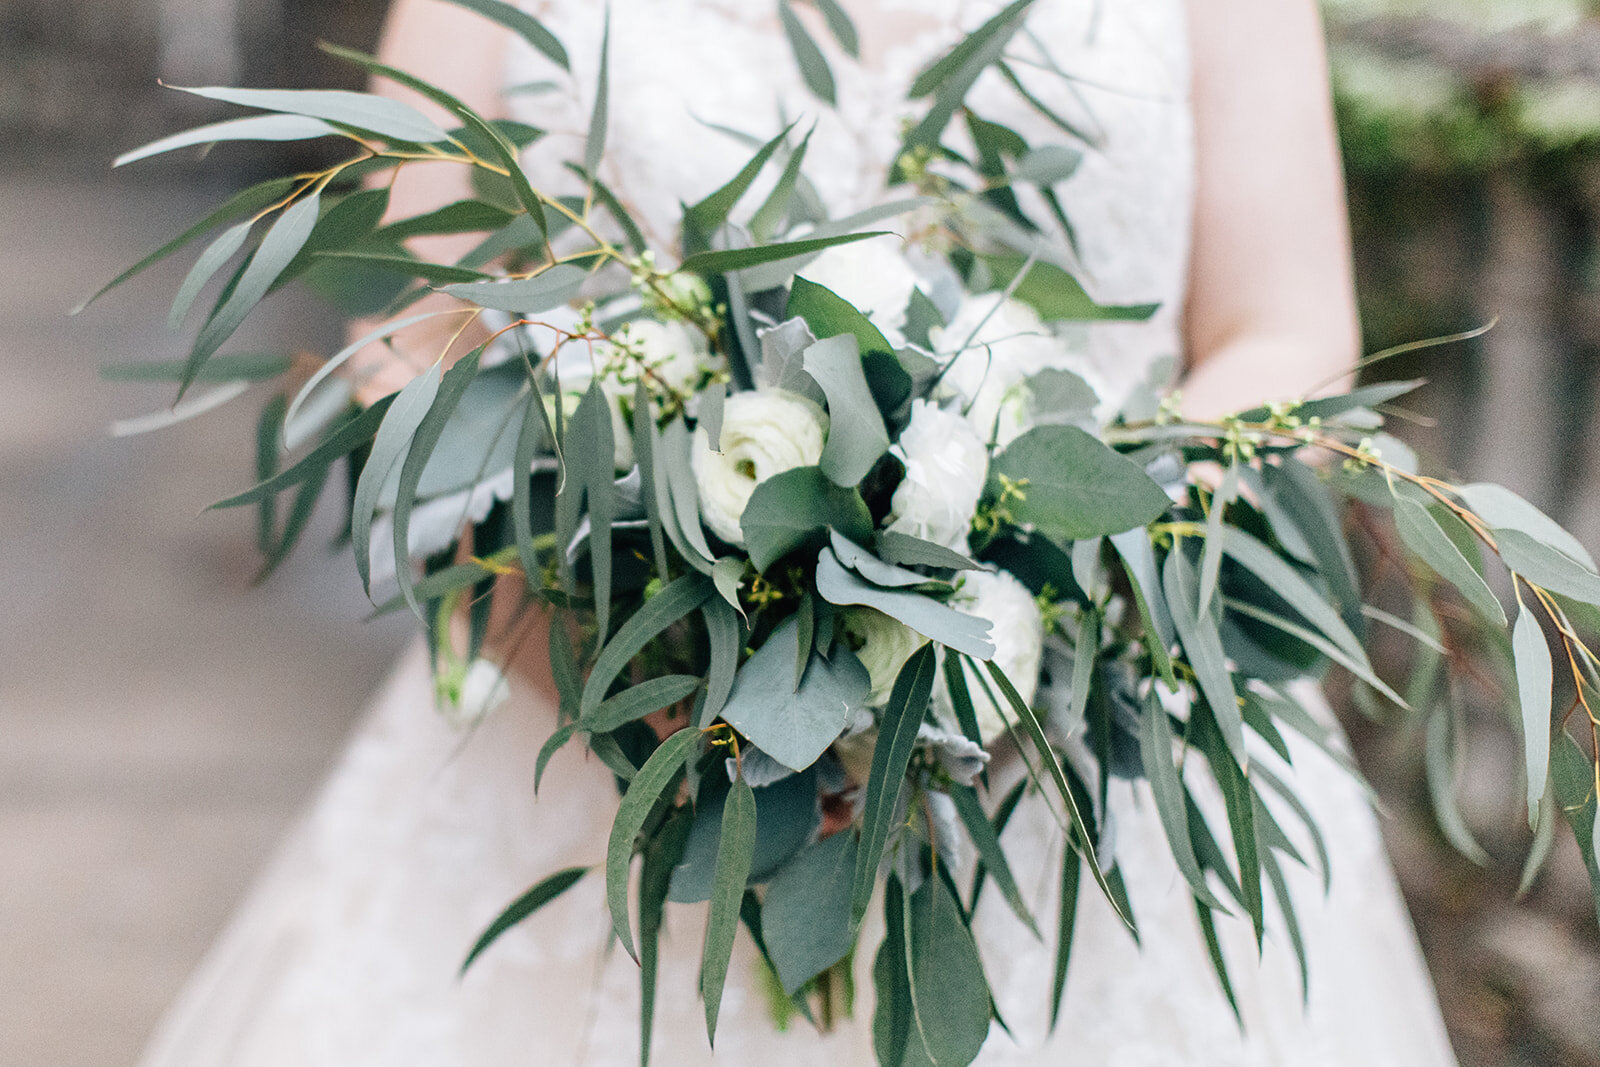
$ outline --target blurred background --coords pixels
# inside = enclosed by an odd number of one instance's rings
[[[155,83],[351,87],[357,79],[311,46],[319,37],[366,50],[374,46],[384,0],[0,0],[0,545],[0,1018],[0,1063],[76,1066],[130,1063],[145,1034],[312,791],[409,630],[404,620],[364,621],[369,606],[333,542],[341,519],[333,496],[297,555],[261,587],[251,516],[200,510],[251,481],[254,441],[247,403],[152,436],[111,439],[111,421],[161,408],[168,390],[100,383],[102,363],[179,354],[160,312],[187,265],[181,256],[69,321],[70,306],[267,167],[284,165],[283,152],[230,145],[208,161],[177,153],[113,175],[107,161],[117,152],[217,113]],[[1600,433],[1589,432],[1600,391],[1600,22],[1585,0],[1325,0],[1349,184],[1368,351],[1500,321],[1484,339],[1415,353],[1374,368],[1374,377],[1428,377],[1392,427],[1437,469],[1509,486],[1563,522],[1600,555]],[[1515,895],[1528,835],[1518,802],[1519,743],[1496,692],[1464,696],[1469,729],[1458,795],[1468,824],[1491,858],[1487,871],[1458,856],[1434,829],[1414,725],[1345,719],[1387,811],[1385,830],[1463,1065],[1600,1065],[1600,945],[1586,879],[1565,830],[1547,871],[1521,901]],[[341,328],[329,308],[289,291],[265,304],[236,347],[326,353]],[[1403,674],[1407,652],[1396,645],[1389,666]]]

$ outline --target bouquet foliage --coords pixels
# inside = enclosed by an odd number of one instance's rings
[[[1375,412],[1417,383],[1380,384],[1192,423],[1152,386],[1112,410],[1073,366],[1060,324],[1143,319],[1153,308],[1099,306],[1073,278],[1065,182],[1086,146],[1064,130],[1060,143],[1036,144],[971,112],[964,98],[1026,16],[1019,0],[925,71],[911,88],[927,116],[909,128],[890,178],[908,197],[844,219],[832,217],[806,178],[807,136],[793,125],[759,146],[741,172],[683,211],[680,248],[653,248],[599,175],[608,124],[604,58],[584,158],[567,162],[579,191],[561,196],[532,186],[518,160],[542,131],[480,116],[445,92],[361,54],[337,53],[436,102],[460,124],[449,130],[406,104],[364,93],[194,89],[254,113],[176,135],[122,158],[233,139],[342,138],[353,151],[333,167],[251,186],[116,282],[222,226],[181,285],[170,316],[180,325],[214,275],[225,279],[185,360],[120,368],[117,376],[176,379],[180,400],[160,425],[219,405],[265,378],[282,382],[259,418],[260,483],[217,506],[256,508],[268,569],[286,556],[341,459],[349,464],[349,536],[362,579],[426,625],[443,706],[471,721],[505,695],[489,605],[494,587],[515,588],[513,620],[545,613],[560,714],[536,767],[576,742],[614,771],[621,795],[602,870],[617,939],[640,964],[646,1054],[665,903],[709,902],[700,985],[713,1036],[731,949],[744,925],[790,1009],[824,1024],[842,1009],[863,916],[881,899],[887,934],[876,951],[874,1043],[882,1063],[970,1063],[1004,1010],[991,999],[970,916],[986,885],[1058,953],[1050,1000],[1060,1007],[1080,880],[1136,927],[1114,852],[1103,852],[1109,779],[1145,779],[1229,1000],[1213,914],[1239,914],[1262,936],[1269,894],[1299,949],[1284,863],[1328,865],[1317,828],[1296,796],[1285,732],[1296,732],[1348,764],[1331,729],[1295,702],[1293,684],[1336,667],[1424,724],[1441,823],[1463,849],[1475,849],[1453,804],[1453,716],[1441,680],[1475,632],[1513,668],[1537,865],[1564,817],[1595,879],[1594,656],[1578,635],[1600,607],[1600,575],[1580,544],[1509,491],[1424,477]],[[287,360],[221,351],[256,302],[297,277],[383,325],[310,371]],[[364,408],[341,370],[352,355],[431,315],[481,342]],[[1343,498],[1392,514],[1404,565],[1420,592],[1411,620],[1366,607],[1340,518]],[[1034,914],[1014,875],[1001,834],[1025,792],[1052,807],[1067,838],[1059,914]],[[420,159],[471,167],[477,195],[418,217],[388,219],[385,173]],[[1365,633],[1376,622],[1416,639],[1416,671],[1402,694],[1372,668]],[[466,961],[586,874],[555,871],[495,919]],[[564,64],[562,46],[526,14],[488,0],[461,1]],[[409,237],[483,233],[458,263],[424,263],[406,249]],[[1002,796],[989,791],[990,753],[1005,751],[1025,772]],[[1484,547],[1510,567],[1513,615],[1492,587]],[[436,291],[458,298],[447,311],[416,312],[415,302]],[[815,51],[796,45],[813,87],[827,87]],[[1303,855],[1280,820],[1294,820],[1322,857]]]

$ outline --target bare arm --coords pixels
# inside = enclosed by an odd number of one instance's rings
[[[378,49],[381,60],[450,92],[485,118],[500,116],[500,90],[507,35],[499,26],[460,8],[433,0],[394,0]],[[424,322],[396,335],[393,348],[373,345],[353,359],[351,371],[372,376],[363,380],[361,396],[368,403],[399,388],[438,357],[466,317],[446,316]],[[473,195],[468,168],[460,164],[419,162],[403,166],[392,184],[388,220],[424,213]],[[407,244],[420,258],[434,262],[453,262],[477,245],[477,235],[453,234],[414,238]],[[372,90],[422,108],[449,129],[460,122],[417,93],[384,79],[375,79]],[[460,304],[446,296],[430,296],[411,309],[411,313],[443,310]],[[452,355],[460,355],[481,338],[471,333],[452,347]],[[360,336],[380,324],[375,321],[358,321],[351,326],[351,336]]]
[[[1185,326],[1189,360],[1183,407],[1194,417],[1214,416],[1265,400],[1292,399],[1349,367],[1360,351],[1342,173],[1336,140],[1320,19],[1312,0],[1189,0],[1198,183],[1189,297]]]

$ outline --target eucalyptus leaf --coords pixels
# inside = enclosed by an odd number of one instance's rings
[[[1553,676],[1553,666],[1549,648],[1538,620],[1524,605],[1518,614],[1513,631],[1512,642],[1524,744],[1529,825],[1532,829],[1538,822],[1540,801],[1544,797],[1549,767]]]
[[[1008,861],[994,825],[985,813],[976,792],[971,786],[954,784],[949,787],[948,792],[975,848],[985,871],[992,877],[1012,911],[1037,939],[1041,936]]]
[[[875,324],[852,304],[825,287],[797,276],[791,286],[785,313],[786,319],[801,318],[814,336],[825,341],[852,334],[857,343],[858,356],[874,352],[892,352],[892,347]]]
[[[1572,830],[1591,881],[1597,920],[1600,921],[1600,863],[1597,859],[1597,787],[1595,770],[1589,759],[1566,732],[1559,733],[1552,757],[1551,771],[1556,797]]]
[[[1228,556],[1253,573],[1296,611],[1342,649],[1349,657],[1367,665],[1367,655],[1360,641],[1343,622],[1339,614],[1293,566],[1285,561],[1265,545],[1237,527],[1229,527],[1222,535],[1223,550]]]
[[[545,26],[519,7],[501,0],[444,0],[458,6],[473,11],[514,31],[529,44],[563,69],[569,69],[569,59],[559,40]]]
[[[745,248],[701,252],[689,256],[681,263],[680,270],[709,277],[824,250],[828,248],[885,235],[886,231],[872,231],[859,233],[847,233],[824,237],[806,238]]]
[[[1140,717],[1140,750],[1142,763],[1154,797],[1158,815],[1176,865],[1196,898],[1210,908],[1227,911],[1208,887],[1192,846],[1184,800],[1184,790],[1179,770],[1174,764],[1172,754],[1173,738],[1167,713],[1152,689]]]
[[[302,140],[341,134],[340,130],[320,120],[294,115],[268,115],[222,121],[171,135],[120,155],[111,164],[115,168],[177,149],[199,145],[209,145],[226,141],[267,141],[278,142]]]
[[[1223,554],[1223,531],[1226,509],[1237,498],[1239,490],[1241,462],[1236,454],[1229,464],[1223,479],[1212,499],[1207,521],[1200,567],[1200,584],[1197,611],[1200,615],[1207,613],[1216,591]]]
[[[1143,322],[1149,320],[1158,308],[1158,304],[1103,305],[1094,300],[1077,280],[1060,267],[1048,262],[1032,261],[1022,255],[992,255],[983,257],[995,287],[1007,288],[1015,285],[1010,295],[1034,309],[1044,322],[1087,322],[1106,321]],[[1028,272],[1018,280],[1018,276],[1025,266]]]
[[[763,573],[781,558],[802,547],[822,542],[825,528],[834,528],[853,540],[867,540],[872,532],[872,518],[858,491],[835,485],[819,467],[798,467],[777,474],[756,485],[741,517],[741,527],[752,564]]]
[[[570,867],[546,877],[510,904],[483,933],[474,945],[460,968],[460,973],[464,974],[481,954],[502,935],[571,888],[590,870],[586,867]]]
[[[437,397],[442,376],[441,364],[435,363],[427,370],[413,378],[398,394],[378,430],[356,484],[351,507],[351,534],[357,572],[366,591],[371,594],[371,568],[370,555],[373,518],[379,503],[379,497],[393,470],[403,460],[419,426]],[[406,566],[406,556],[403,549],[395,561],[396,572]]]
[[[836,105],[836,91],[834,78],[825,57],[807,29],[795,13],[789,0],[779,0],[778,9],[780,20],[803,79],[812,93],[830,105]]]
[[[726,223],[733,209],[749,189],[767,163],[784,143],[793,126],[792,122],[776,136],[762,145],[733,179],[687,209],[685,213],[685,223],[688,228],[708,238]],[[690,256],[681,269],[694,270],[688,265],[696,257]]]
[[[256,503],[318,476],[335,461],[362,446],[372,439],[395,398],[391,395],[380,399],[367,408],[352,415],[331,432],[310,452],[294,464],[248,490],[212,504],[209,510],[217,510]]]
[[[944,878],[928,878],[906,902],[904,917],[910,991],[914,1013],[908,1043],[915,1050],[919,1044],[929,1064],[963,1067],[975,1060],[988,1035],[991,1012],[989,990],[978,949],[959,904]]]
[[[1591,605],[1600,605],[1600,577],[1576,561],[1532,536],[1517,529],[1495,529],[1493,533],[1502,559],[1511,570],[1531,583],[1554,593]]]
[[[631,957],[637,960],[628,908],[628,881],[630,862],[638,835],[655,807],[678,777],[685,763],[694,753],[700,741],[700,733],[694,730],[680,730],[665,739],[633,777],[619,807],[609,836],[606,865],[606,888],[608,905],[616,934]]]
[[[686,616],[716,593],[710,580],[698,574],[689,574],[674,580],[649,600],[623,624],[601,650],[583,688],[579,709],[580,717],[590,714],[603,702],[613,684],[632,659],[667,628]]]
[[[850,919],[850,897],[859,842],[854,832],[838,832],[802,850],[782,867],[768,885],[762,911],[762,934],[784,992],[793,996],[811,979],[848,955],[855,942]]]
[[[813,654],[798,686],[795,682],[795,664],[798,653],[798,625],[792,617],[779,624],[757,651],[739,668],[720,717],[772,758],[798,772],[812,765],[841,733],[855,711],[865,706],[870,690],[870,678],[858,659],[846,649],[837,648],[829,659]]]
[[[885,562],[899,566],[921,566],[950,570],[984,570],[984,566],[960,553],[930,541],[897,531],[886,530],[876,533],[875,538],[879,558]]]
[[[604,152],[609,120],[609,50],[611,26],[610,6],[608,2],[604,11],[602,38],[595,93],[586,140],[583,165],[586,174],[597,175]]]
[[[557,264],[529,278],[504,281],[479,282],[445,285],[444,292],[482,307],[517,314],[531,314],[543,312],[568,303],[576,297],[587,276],[585,270],[571,264]]]
[[[1402,496],[1395,500],[1394,511],[1396,527],[1404,544],[1437,573],[1457,587],[1470,604],[1498,627],[1508,625],[1504,609],[1477,571],[1422,504],[1408,497]]]
[[[898,620],[926,638],[981,660],[989,660],[994,654],[994,647],[988,636],[992,625],[989,620],[961,612],[921,594],[881,588],[868,583],[845,568],[831,548],[826,548],[819,554],[816,573],[816,589],[823,599],[838,606],[865,605]]]
[[[928,585],[936,581],[925,576],[882,561],[835,531],[830,532],[830,543],[835,555],[841,563],[875,585],[891,588],[902,588],[910,586]]]
[[[1079,428],[1067,426],[1040,426],[1013,440],[991,464],[991,477],[1006,476],[1016,483],[1026,482],[1025,497],[1008,504],[1017,522],[1033,525],[1048,536],[1065,541],[1116,534],[1153,522],[1171,506],[1162,488],[1137,465]]]
[[[448,133],[410,105],[388,97],[338,90],[266,90],[219,87],[192,87],[172,86],[178,90],[207,98],[254,108],[316,118],[357,128],[387,139],[418,144],[447,141]]]
[[[1479,866],[1487,866],[1491,859],[1475,839],[1460,809],[1455,790],[1460,761],[1458,731],[1450,708],[1445,705],[1434,709],[1427,722],[1425,733],[1425,768],[1430,797],[1439,826],[1448,841],[1463,856]]]
[[[1196,600],[1197,579],[1194,568],[1182,551],[1176,549],[1168,554],[1163,573],[1163,587],[1178,634],[1202,695],[1215,716],[1228,749],[1241,767],[1249,767],[1249,758],[1245,747],[1242,717],[1216,621],[1210,613],[1198,616]]]
[[[256,221],[252,219],[237,224],[222,232],[198,257],[178,289],[168,316],[168,329],[179,329],[203,287],[243,245]]]
[[[707,683],[707,693],[697,725],[701,728],[707,728],[722,714],[733,687],[743,646],[736,611],[723,600],[709,599],[700,606],[710,648],[710,662]]]
[[[723,810],[720,840],[704,944],[700,982],[704,1002],[708,1039],[713,1045],[726,977],[738,924],[740,905],[749,876],[757,832],[756,802],[750,786],[741,778],[733,783]]]
[[[827,398],[829,430],[819,464],[821,470],[837,485],[850,488],[861,481],[888,449],[890,441],[883,420],[863,372],[861,356],[854,336],[841,335],[823,339],[806,350],[803,359],[804,369],[820,386]]]
[[[1263,464],[1261,475],[1267,491],[1304,539],[1314,557],[1320,572],[1337,602],[1341,615],[1349,629],[1359,637],[1365,633],[1362,623],[1360,589],[1353,560],[1341,528],[1340,514],[1331,493],[1311,468],[1291,457],[1284,457],[1279,464]]]
[[[673,705],[686,698],[699,688],[702,679],[692,675],[673,674],[653,677],[625,689],[604,701],[579,720],[579,727],[592,733],[607,733],[650,714]]]
[[[1594,560],[1580,542],[1553,520],[1518,495],[1500,486],[1487,483],[1477,483],[1459,487],[1455,492],[1472,510],[1491,527],[1516,530],[1576,561],[1592,572],[1597,569]]]
[[[1055,957],[1050,1000],[1050,1026],[1052,1033],[1058,1022],[1064,994],[1075,930],[1078,893],[1083,862],[1077,850],[1069,844],[1063,847]]]

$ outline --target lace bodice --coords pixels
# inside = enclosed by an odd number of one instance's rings
[[[906,100],[914,75],[1004,5],[996,0],[887,0],[858,4],[862,60],[847,57],[818,25],[814,34],[827,56],[837,84],[838,107],[829,107],[807,90],[778,20],[776,5],[745,0],[612,0],[609,131],[603,175],[660,248],[673,248],[680,202],[696,201],[736,173],[753,150],[733,133],[765,141],[791,121],[816,122],[805,171],[835,217],[890,199],[885,178],[899,146],[904,120],[920,116],[928,103]],[[1077,330],[1075,354],[1114,407],[1161,357],[1177,357],[1194,183],[1183,0],[1039,0],[1011,47],[1016,75],[1041,103],[1092,140],[1080,169],[1060,189],[1091,293],[1106,303],[1160,303],[1152,321]],[[508,61],[507,84],[555,81],[556,91],[508,98],[514,116],[550,132],[527,158],[532,177],[555,189],[573,187],[560,161],[581,156],[597,73],[605,6],[561,0],[532,0],[526,5],[565,43],[572,63],[570,75],[519,41]],[[968,97],[976,112],[1014,128],[1034,145],[1073,142],[991,69]]]

